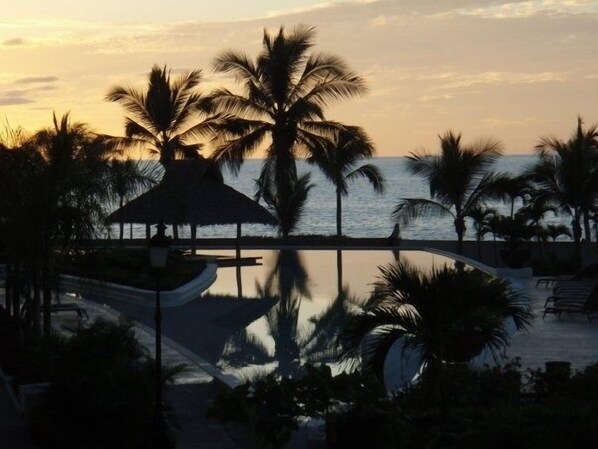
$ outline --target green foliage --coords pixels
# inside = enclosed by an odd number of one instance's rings
[[[119,248],[75,252],[64,255],[60,269],[63,273],[131,286],[139,288],[153,290],[156,286],[155,276],[149,263],[148,251]],[[183,257],[181,253],[174,251],[170,251],[168,264],[161,275],[160,286],[162,290],[172,290],[190,281],[201,273],[207,263],[201,259],[192,261]]]
[[[361,312],[352,316],[347,322],[342,340],[344,356],[348,358],[357,358],[361,355],[366,369],[372,369],[381,379],[387,352],[397,339],[404,339],[405,346],[420,353],[430,372],[441,369],[443,361],[468,361],[486,347],[497,357],[508,343],[510,338],[505,326],[505,319],[512,317],[518,329],[526,329],[532,320],[525,300],[520,292],[512,291],[506,281],[490,277],[476,270],[467,270],[445,266],[428,274],[419,272],[416,268],[403,261],[380,268],[381,274],[379,281],[375,285],[375,292]]]
[[[465,231],[465,218],[471,216],[490,195],[497,176],[490,171],[490,167],[502,153],[502,145],[497,141],[489,140],[466,146],[461,143],[461,135],[449,131],[440,137],[441,153],[437,155],[412,153],[407,159],[407,167],[411,173],[424,179],[429,185],[431,199],[402,198],[393,211],[393,218],[406,224],[415,219],[433,216],[443,216],[452,217],[458,239],[457,252],[462,253],[462,244]]]
[[[221,389],[207,416],[225,421],[251,422],[258,438],[263,444],[273,448],[281,448],[289,441],[292,431],[298,428],[298,417],[309,417],[326,418],[338,415],[338,410],[354,401],[369,398],[382,398],[386,395],[384,388],[372,379],[356,374],[342,374],[333,378],[330,368],[325,365],[318,367],[305,365],[305,376],[299,379],[284,378],[278,379],[275,374],[271,374],[251,385],[247,384],[231,390]]]
[[[64,343],[61,353],[47,373],[52,384],[50,390],[42,404],[34,410],[31,421],[32,433],[40,448],[91,449],[136,448],[141,447],[153,414],[154,404],[154,363],[136,339],[130,321],[114,323],[98,320],[87,328],[80,327],[69,340]],[[182,369],[181,367],[165,367],[163,377],[165,382]],[[174,417],[171,410],[167,408],[167,420],[172,421]]]
[[[253,423],[263,442],[271,447],[280,447],[296,427],[298,416],[324,417],[327,427],[327,447],[348,449],[365,447],[413,449],[426,448],[454,448],[475,449],[482,448],[551,449],[596,447],[598,440],[598,363],[570,377],[557,374],[558,382],[550,378],[555,374],[539,370],[522,374],[517,359],[504,365],[477,371],[460,364],[447,366],[445,388],[451,404],[449,415],[443,415],[428,391],[436,386],[425,378],[420,383],[389,398],[381,384],[358,373],[331,376],[330,368],[306,366],[307,376],[297,380],[269,378],[259,382],[252,389],[249,384],[220,394],[211,411],[211,416],[226,420],[234,420]]]

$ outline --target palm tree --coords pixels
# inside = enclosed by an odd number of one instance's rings
[[[51,332],[50,310],[51,300],[51,259],[52,247],[59,243],[64,249],[73,241],[94,236],[98,223],[102,223],[105,213],[104,207],[109,197],[108,179],[109,159],[115,152],[115,143],[113,139],[93,133],[85,123],[71,123],[66,113],[59,121],[54,114],[52,127],[38,132],[32,137],[31,147],[37,158],[37,170],[29,172],[29,180],[36,188],[35,194],[28,199],[28,219],[33,221],[30,237],[37,249],[32,253],[32,270],[34,293],[38,291],[37,287],[41,285],[43,292],[44,333]]]
[[[481,242],[486,234],[491,232],[491,227],[490,225],[492,218],[498,214],[497,210],[493,208],[487,208],[479,205],[470,210],[468,217],[472,219],[474,227],[476,238],[478,245],[478,258],[480,261],[482,257],[481,246]]]
[[[109,180],[111,193],[113,197],[118,203],[119,207],[123,207],[126,201],[130,200],[132,196],[137,195],[157,182],[157,174],[154,166],[129,158],[124,159],[113,159],[110,164]],[[124,236],[124,224],[122,221],[119,225],[119,239],[122,243]]]
[[[533,192],[532,181],[529,174],[525,174],[517,176],[513,176],[509,174],[501,174],[496,176],[496,177],[489,189],[493,197],[502,199],[504,201],[509,203],[510,207],[510,217],[513,218],[515,211],[515,203],[518,198],[524,200],[530,196]]]
[[[486,348],[496,358],[508,344],[510,337],[505,320],[512,319],[517,329],[525,329],[531,323],[531,316],[525,299],[522,294],[511,290],[508,281],[490,277],[478,271],[445,267],[433,269],[430,273],[421,272],[407,262],[398,262],[380,268],[381,274],[375,285],[374,293],[359,313],[355,314],[348,320],[342,338],[343,354],[346,359],[357,359],[361,354],[363,370],[372,370],[381,380],[388,351],[395,341],[402,338],[405,348],[420,354],[425,367],[424,377],[437,385],[442,402],[442,373],[444,362],[457,362],[468,361]]]
[[[264,200],[271,212],[278,219],[278,232],[286,241],[290,232],[296,228],[304,212],[309,191],[315,186],[310,181],[312,176],[308,173],[302,175],[295,179],[286,181],[288,184],[286,189],[276,195],[277,190],[271,185],[273,179],[259,179],[256,181],[257,187],[256,197],[260,197]]]
[[[209,101],[195,90],[201,79],[201,70],[196,70],[183,74],[172,80],[168,68],[154,65],[149,73],[147,90],[142,91],[129,87],[117,86],[111,89],[106,96],[107,101],[118,103],[123,106],[128,115],[125,119],[125,138],[121,140],[121,144],[126,147],[140,146],[152,154],[158,155],[161,163],[165,166],[171,161],[178,158],[197,158],[202,145],[196,139],[209,137],[214,132],[218,117],[211,115],[202,121],[198,119],[199,114],[209,114]]]
[[[412,173],[425,179],[429,184],[431,199],[401,199],[393,212],[394,219],[407,225],[411,220],[425,216],[452,216],[458,240],[457,251],[460,255],[463,250],[463,239],[466,228],[465,219],[488,196],[490,187],[495,178],[494,174],[489,172],[489,168],[502,153],[501,143],[491,140],[481,141],[466,147],[461,144],[461,135],[449,131],[440,137],[441,155],[420,154],[412,153],[407,159],[407,167]]]
[[[358,127],[346,127],[346,129],[339,131],[333,140],[321,149],[315,148],[307,161],[318,166],[324,174],[335,186],[337,208],[336,212],[337,230],[337,237],[342,238],[342,197],[348,195],[348,183],[360,177],[364,178],[369,181],[376,193],[384,193],[384,178],[378,167],[372,164],[367,164],[355,167],[360,159],[373,157],[374,149],[373,145],[364,131]]]
[[[341,124],[325,119],[324,108],[339,100],[363,94],[366,90],[363,79],[352,72],[341,58],[334,56],[308,53],[314,44],[314,29],[304,26],[298,26],[288,33],[282,26],[275,35],[264,30],[262,50],[254,62],[244,54],[228,51],[217,57],[213,68],[218,72],[234,76],[243,88],[242,94],[236,94],[226,89],[216,90],[211,97],[213,110],[222,114],[215,150],[212,156],[234,170],[238,169],[245,159],[264,144],[266,148],[266,158],[259,178],[262,186],[257,193],[276,197],[279,204],[291,196],[291,192],[297,179],[296,157],[310,155],[314,149],[323,147],[332,134],[344,128]],[[290,217],[279,217],[284,224],[296,221]],[[293,210],[281,208],[281,212],[289,213]],[[293,229],[285,229],[286,234]]]
[[[597,124],[584,131],[582,119],[578,118],[577,129],[566,142],[553,137],[543,137],[536,147],[539,154],[539,160],[531,172],[538,187],[535,200],[557,207],[560,211],[572,216],[572,232],[575,243],[575,252],[577,259],[581,260],[582,219],[584,224],[586,241],[591,241],[590,217],[592,209],[598,196],[598,135]]]

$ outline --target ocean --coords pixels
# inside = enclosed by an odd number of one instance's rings
[[[387,237],[392,231],[394,224],[391,218],[392,211],[401,198],[429,198],[429,188],[425,181],[418,177],[412,175],[405,169],[405,157],[392,157],[390,158],[374,158],[365,162],[377,165],[385,176],[385,194],[375,194],[366,179],[356,179],[349,187],[349,195],[343,198],[343,234],[350,237]],[[298,170],[300,174],[309,172],[314,186],[309,195],[303,216],[294,234],[311,234],[336,235],[336,203],[334,187],[317,168],[299,160]],[[408,226],[401,229],[401,237],[407,239],[421,239],[452,240],[456,238],[451,217],[439,218],[432,217],[415,221]],[[246,195],[253,196],[262,160],[247,160],[236,177],[226,170],[224,174],[225,182]],[[505,156],[498,160],[494,167],[496,171],[517,174],[522,172],[536,161],[536,157],[532,155]],[[233,237],[237,234],[235,226],[211,226],[198,228],[197,237]],[[245,224],[242,228],[243,235],[264,236],[275,236],[275,230],[269,226]],[[133,226],[133,237],[145,238],[145,226]],[[500,203],[490,204],[506,214],[510,210],[507,205]],[[189,226],[182,226],[179,232],[179,237],[190,237]],[[466,233],[466,239],[475,240],[473,228],[470,223]],[[112,227],[112,237],[117,236],[117,227]],[[548,217],[549,222],[561,221],[552,217]],[[129,236],[127,225],[125,235]]]

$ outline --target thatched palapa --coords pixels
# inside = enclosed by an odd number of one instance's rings
[[[276,219],[263,207],[257,202],[225,184],[217,168],[205,159],[197,160],[179,160],[170,162],[166,168],[162,181],[155,187],[131,201],[111,214],[108,219],[112,222],[151,224],[163,222],[167,224],[214,225],[254,223],[276,225]]]

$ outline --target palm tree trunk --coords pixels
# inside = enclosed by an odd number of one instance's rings
[[[174,241],[178,241],[179,237],[178,232],[178,225],[176,224],[172,224],[173,239]]]
[[[146,240],[149,240],[151,237],[151,225],[147,223],[146,224]]]
[[[572,224],[575,249],[575,257],[577,262],[581,264],[581,233],[582,233],[580,221],[581,213],[577,208],[574,213],[574,218]]]
[[[337,187],[336,192],[336,199],[337,203],[336,214],[336,218],[337,236],[339,240],[342,238],[342,196],[340,191]]]
[[[42,260],[41,274],[43,302],[43,334],[48,336],[51,332],[51,312],[52,294],[50,280],[49,246],[50,244],[46,236],[43,237]]]
[[[124,222],[121,218],[121,220],[119,224],[119,241],[121,245],[123,244],[124,234]],[[121,196],[119,204],[119,208],[122,208],[124,204],[123,198]]]
[[[5,293],[5,303],[6,309],[8,316],[13,316],[12,309],[13,311],[12,304],[12,292],[13,278],[12,271],[13,271],[11,263],[7,263],[6,268],[6,278],[4,287]]]
[[[31,310],[31,321],[33,332],[36,335],[41,336],[42,332],[41,322],[40,318],[41,306],[40,290],[39,281],[39,273],[37,256],[34,256],[34,260],[33,265],[31,269],[32,283],[33,295],[33,300]]]
[[[341,250],[337,250],[337,291],[339,296],[340,296],[342,291],[343,277],[343,269],[342,256],[342,252]]]
[[[129,230],[130,239],[133,239],[133,223],[130,223]]]
[[[197,226],[194,224],[190,224],[191,238],[191,255],[195,257],[196,246],[196,242]]]
[[[236,269],[236,276],[238,299],[241,299],[243,296],[242,281],[241,264],[239,259],[241,258],[241,249],[240,245],[241,233],[241,225],[240,221],[237,224],[236,248],[236,256],[237,260]]]
[[[589,212],[588,211],[584,211],[583,215],[584,227],[585,240],[589,243],[592,241],[591,234],[591,229]]]
[[[457,217],[454,222],[455,228],[457,235],[458,238],[457,243],[457,254],[463,254],[463,241],[464,233],[466,228],[465,227],[464,218],[459,215],[457,215]]]

